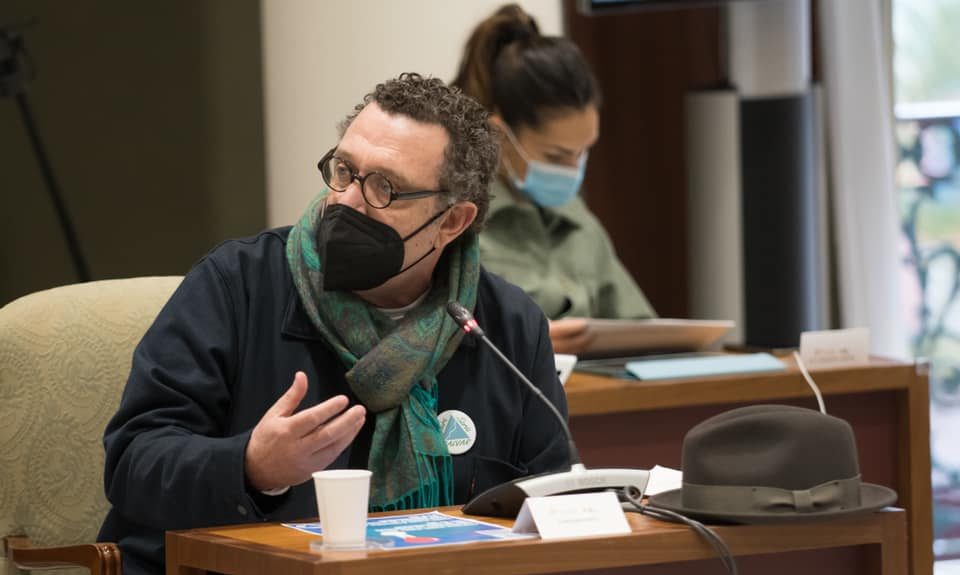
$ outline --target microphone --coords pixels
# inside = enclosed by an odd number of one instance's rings
[[[526,497],[615,489],[620,490],[631,488],[642,494],[649,480],[649,472],[645,470],[625,469],[586,469],[581,460],[566,420],[556,407],[496,346],[486,335],[469,310],[457,301],[449,301],[446,307],[448,313],[466,334],[479,338],[549,409],[559,422],[567,441],[571,467],[569,471],[549,472],[523,477],[489,488],[463,506],[464,514],[516,518]]]
[[[494,353],[550,410],[560,424],[567,440],[570,460],[572,465],[581,465],[579,454],[565,418],[537,387],[489,340],[469,310],[457,301],[450,301],[447,305],[447,310],[454,320],[468,335],[472,335],[478,338],[490,348]]]

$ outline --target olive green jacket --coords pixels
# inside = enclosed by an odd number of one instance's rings
[[[637,285],[617,257],[608,235],[580,197],[558,208],[539,208],[531,203],[516,199],[502,182],[497,181],[491,188],[491,200],[485,228],[480,237],[481,261],[484,267],[525,290],[551,320],[566,317],[631,318],[655,317],[655,313]]]

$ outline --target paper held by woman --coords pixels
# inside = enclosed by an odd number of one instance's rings
[[[632,320],[626,319],[587,319],[587,328],[590,335],[588,347],[579,355],[594,357],[656,352],[696,351],[709,349],[736,326],[733,320],[706,320],[657,318]]]

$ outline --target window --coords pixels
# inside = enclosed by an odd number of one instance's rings
[[[894,87],[896,102],[896,138],[899,154],[896,176],[902,224],[903,275],[907,300],[902,312],[907,314],[910,342],[914,353],[931,359],[931,418],[934,503],[934,550],[938,559],[960,558],[960,443],[954,439],[960,434],[960,133],[960,19],[960,0],[892,0],[894,47]]]

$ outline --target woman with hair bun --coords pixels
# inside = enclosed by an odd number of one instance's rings
[[[557,353],[578,353],[590,342],[584,318],[641,318],[655,316],[654,311],[615,253],[609,237],[579,195],[589,150],[598,138],[600,95],[596,80],[580,50],[567,38],[541,35],[535,20],[515,3],[501,7],[474,29],[465,47],[454,85],[480,102],[491,114],[491,122],[502,132],[499,176],[492,189],[486,227],[480,237],[481,257],[485,267],[524,289],[550,318],[550,336]]]

